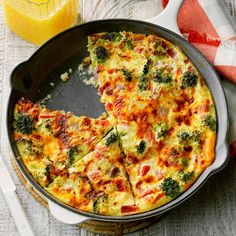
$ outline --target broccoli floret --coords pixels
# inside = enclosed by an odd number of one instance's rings
[[[168,129],[167,125],[163,122],[162,122],[158,124],[157,124],[155,128],[154,129],[156,132],[158,140],[159,139],[166,137],[168,133]]]
[[[132,76],[130,72],[125,70],[122,70],[126,80],[129,82],[132,80]]]
[[[137,153],[142,154],[146,148],[146,143],[143,139],[136,148],[137,148]]]
[[[100,197],[99,197],[95,199],[93,203],[93,213],[97,214],[99,210],[98,205]]]
[[[155,47],[154,55],[158,56],[159,57],[167,56],[166,55],[166,54],[168,46],[164,41],[160,40],[159,40],[155,42],[154,49]]]
[[[22,139],[17,141],[17,145],[20,155],[21,156],[25,156],[25,155],[29,156],[32,155],[30,156],[34,155],[32,148],[32,142],[31,142],[27,140]]]
[[[216,129],[216,119],[211,116],[212,115],[207,115],[203,121],[203,124],[209,128],[210,130],[215,131]]]
[[[98,214],[99,212],[99,204],[102,204],[104,201],[105,203],[105,201],[107,197],[106,195],[101,195],[97,196],[97,197],[93,202],[93,213]]]
[[[36,156],[34,155],[40,156],[42,154],[43,150],[43,146],[39,144],[37,144],[37,145],[32,142],[27,140],[22,139],[18,141],[17,142],[18,149],[19,151],[21,156],[27,155],[28,156]]]
[[[180,193],[180,187],[178,182],[170,177],[166,178],[165,178],[161,185],[161,189],[165,192],[167,196],[174,198],[178,196]]]
[[[104,39],[107,40],[115,42],[119,42],[121,40],[122,36],[120,33],[114,32],[108,32],[104,35]]]
[[[194,171],[190,172],[186,172],[188,173],[180,172],[180,175],[181,181],[185,182],[185,183],[191,180],[194,174]]]
[[[182,88],[193,87],[197,85],[198,80],[198,76],[192,71],[186,71],[185,73],[184,71],[184,75],[183,73],[181,84]]]
[[[170,74],[168,73],[164,73],[163,70],[158,70],[156,74],[156,77],[154,78],[154,82],[163,83],[168,84],[166,83],[170,83],[172,82],[172,78]]]
[[[95,52],[97,59],[101,62],[102,62],[107,58],[108,54],[106,50],[103,46],[98,46],[97,48],[96,46]]]
[[[69,165],[72,164],[75,159],[75,156],[79,154],[80,150],[78,146],[73,146],[73,148],[72,146],[68,152],[68,161]]]
[[[15,128],[17,131],[22,133],[23,134],[31,134],[34,126],[34,122],[32,118],[30,116],[23,114],[21,114],[17,116],[15,120]]]
[[[133,49],[133,45],[132,40],[128,40],[130,39],[126,40],[126,42],[128,49],[132,50]]]
[[[147,74],[149,69],[149,65],[147,64],[145,64],[143,70],[143,74]]]
[[[138,84],[140,91],[145,91],[146,90],[148,86],[147,85],[147,79],[145,77],[141,76],[139,79],[139,84]]]
[[[189,159],[187,158],[179,158],[179,162],[183,167],[187,167],[189,164]]]
[[[107,147],[112,143],[116,142],[118,139],[118,135],[116,133],[112,132],[107,136],[105,143],[105,144]]]
[[[193,135],[192,132],[188,131],[180,131],[177,135],[178,138],[183,141],[187,141],[191,139]]]
[[[198,144],[200,142],[201,136],[200,132],[197,130],[196,129],[193,133],[193,141],[197,142]]]
[[[152,64],[152,60],[150,59],[148,59],[146,64],[144,66],[143,71],[143,75],[146,75],[149,71],[150,65]]]
[[[179,131],[177,135],[177,137],[182,141],[186,141],[184,142],[190,141],[190,140],[195,142],[198,143],[200,142],[200,138],[201,136],[199,131],[197,130],[193,130],[195,131]]]

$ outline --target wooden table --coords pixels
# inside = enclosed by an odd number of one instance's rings
[[[236,235],[236,160],[231,160],[225,169],[218,174],[211,177],[201,190],[183,204],[162,217],[162,219],[153,225],[138,232],[129,235],[135,236],[142,235],[148,236],[151,235],[164,235],[169,236],[176,235],[185,236],[183,235],[211,236]],[[37,234],[42,236],[47,235],[53,236],[70,235],[94,235],[76,227],[63,224],[53,219],[49,212],[32,198],[19,181],[11,165],[8,154],[8,143],[5,126],[6,104],[10,88],[9,85],[9,75],[13,68],[19,63],[27,59],[37,48],[19,38],[7,29],[4,23],[1,6],[0,7],[0,107],[1,111],[0,115],[1,119],[0,127],[1,133],[1,152],[6,163],[17,186],[17,193],[30,220]],[[83,17],[86,21],[98,18],[125,17],[132,17],[142,19],[151,17],[159,12],[159,0],[124,0],[120,1],[116,0],[83,0]],[[16,236],[18,234],[11,216],[7,207],[2,193],[0,191],[0,236]],[[236,16],[236,0],[224,0],[231,14]]]

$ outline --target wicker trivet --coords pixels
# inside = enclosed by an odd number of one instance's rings
[[[99,234],[114,235],[120,235],[130,233],[139,230],[152,224],[156,222],[161,217],[159,216],[146,220],[136,221],[132,222],[122,223],[117,223],[105,222],[93,220],[89,220],[83,223],[79,224],[80,227],[88,231]],[[12,155],[10,155],[12,164],[15,171],[20,180],[27,190],[35,199],[37,201],[42,205],[47,208],[48,208],[48,204],[46,200],[42,197],[32,187],[27,181],[22,174],[17,165]]]

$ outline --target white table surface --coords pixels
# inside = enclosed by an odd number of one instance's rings
[[[210,178],[201,190],[184,203],[167,214],[159,221],[151,226],[130,235],[135,236],[163,235],[168,236],[178,235],[183,236],[189,236],[193,235],[202,236],[224,236],[236,235],[236,160],[230,160],[226,168],[218,174]],[[41,236],[83,235],[92,236],[93,234],[80,229],[76,226],[71,226],[63,224],[53,219],[49,212],[37,202],[33,198],[24,188],[17,177],[11,165],[8,154],[8,141],[6,135],[5,123],[6,105],[10,89],[9,84],[9,75],[13,68],[19,63],[27,59],[37,48],[21,39],[11,32],[5,26],[0,2],[0,112],[1,121],[0,126],[1,134],[0,138],[1,142],[0,150],[17,187],[17,193],[26,212],[37,234]],[[83,17],[86,21],[99,18],[124,17],[132,17],[141,19],[150,17],[158,13],[159,4],[159,0],[124,0],[120,1],[116,0],[83,0]],[[1,191],[0,192],[0,236],[19,236]],[[221,0],[225,2],[231,14],[236,16],[236,0]],[[230,101],[231,104],[236,104],[236,101]]]

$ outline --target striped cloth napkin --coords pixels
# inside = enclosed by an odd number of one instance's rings
[[[222,78],[223,84],[226,94],[229,107],[230,125],[229,132],[230,154],[231,158],[236,156],[236,81],[236,22],[229,14],[225,8],[224,1],[222,0],[185,0],[178,14],[178,25],[184,37],[204,54],[208,60],[212,63]],[[169,0],[162,0],[163,9],[165,8]]]

